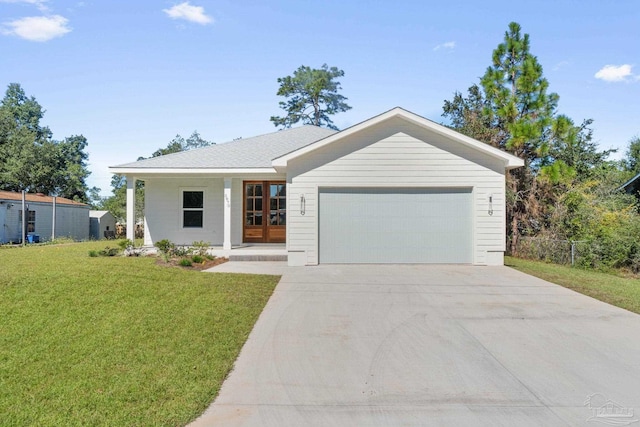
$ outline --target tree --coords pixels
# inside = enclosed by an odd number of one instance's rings
[[[503,133],[493,115],[487,114],[491,106],[485,98],[481,88],[476,83],[468,88],[468,93],[466,98],[459,92],[455,92],[454,97],[452,101],[445,100],[443,108],[443,116],[449,117],[451,123],[450,127],[468,136],[491,145],[495,147],[499,147],[504,138]]]
[[[89,189],[85,181],[90,173],[87,167],[88,155],[85,151],[88,143],[85,137],[81,135],[68,137],[61,141],[52,140],[52,134],[48,127],[41,126],[40,121],[44,115],[44,110],[33,96],[29,98],[18,83],[10,84],[0,105],[0,190],[38,192],[63,197],[87,203]]]
[[[624,162],[624,168],[628,171],[636,175],[640,172],[640,136],[636,136],[629,141],[629,147],[626,153],[626,157],[623,162]]]
[[[187,151],[193,149],[206,147],[211,145],[215,145],[215,142],[204,140],[195,129],[191,136],[185,140],[179,133],[165,148],[161,148],[152,153],[152,157],[156,157],[164,155],[171,154],[183,151]]]
[[[552,126],[559,97],[554,93],[547,93],[549,84],[536,57],[530,53],[529,34],[521,34],[521,25],[511,22],[502,41],[492,53],[492,65],[488,67],[480,81],[480,86],[475,85],[468,89],[468,98],[463,98],[459,92],[455,94],[453,101],[445,101],[443,116],[452,119],[453,128],[525,159],[525,167],[511,171],[507,178],[507,220],[509,225],[510,249],[514,253],[519,234],[533,232],[540,227],[539,215],[542,211],[536,174],[541,166],[548,166],[547,176],[556,177],[569,171],[560,164],[556,165],[554,171],[547,161],[552,140]]]
[[[344,76],[344,72],[335,67],[330,68],[325,64],[319,69],[313,69],[307,66],[301,66],[294,72],[293,76],[282,77],[277,80],[280,85],[277,95],[285,97],[289,100],[279,102],[279,106],[288,113],[285,117],[273,116],[270,119],[276,127],[280,126],[287,128],[301,121],[305,124],[309,124],[317,126],[325,126],[331,129],[337,129],[330,117],[339,112],[344,112],[352,108],[345,102],[347,98],[337,92],[341,89],[340,82],[334,79]]]
[[[581,125],[576,126],[570,118],[564,115],[559,115],[554,119],[551,130],[551,142],[547,158],[543,162],[549,166],[560,162],[572,169],[577,177],[582,180],[590,178],[595,170],[603,166],[610,154],[615,153],[617,149],[612,149],[600,151],[597,145],[593,140],[593,129],[590,127],[594,121],[591,119],[584,120]]]

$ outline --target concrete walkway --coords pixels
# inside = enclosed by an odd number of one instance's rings
[[[220,264],[209,269],[204,272],[225,273],[263,274],[268,275],[283,275],[287,268],[287,261],[228,261],[228,262]]]
[[[640,316],[603,303],[505,267],[442,266],[331,266],[288,268],[252,332],[216,401],[192,426],[562,426],[591,425],[597,408],[610,402],[640,414]],[[597,421],[611,421],[606,412]],[[638,414],[627,420],[638,420]]]

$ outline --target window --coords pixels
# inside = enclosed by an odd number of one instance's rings
[[[26,231],[27,233],[31,233],[35,232],[36,212],[37,211],[27,210],[27,218]],[[19,220],[21,223],[22,219],[22,210],[20,210],[19,213]]]
[[[203,228],[204,195],[204,191],[183,191],[182,194],[183,227],[184,228]]]

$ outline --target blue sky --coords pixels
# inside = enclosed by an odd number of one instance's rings
[[[0,83],[3,93],[9,83],[17,82],[47,110],[43,121],[58,139],[77,133],[88,137],[91,175],[88,183],[102,188],[104,196],[110,192],[108,166],[132,161],[165,146],[178,133],[187,138],[196,129],[203,138],[220,143],[276,130],[268,117],[280,114],[277,78],[288,75],[302,64],[317,68],[325,63],[343,69],[342,90],[353,110],[333,117],[337,127],[345,128],[398,105],[440,123],[443,101],[477,82],[491,61],[492,50],[502,41],[509,22],[517,21],[531,38],[531,52],[537,56],[553,91],[560,95],[559,111],[579,123],[586,118],[594,119],[595,138],[603,148],[618,148],[620,157],[632,137],[640,134],[640,3],[636,0],[539,0],[535,2],[495,1],[303,1],[232,1],[228,0],[156,1],[124,1],[0,0]]]

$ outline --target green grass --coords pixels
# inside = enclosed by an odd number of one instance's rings
[[[640,314],[640,279],[623,277],[612,274],[535,261],[525,260],[512,257],[505,257],[505,265],[512,267],[523,272],[562,286],[630,311]]]
[[[104,249],[105,242],[0,249],[0,424],[4,426],[143,425],[184,425],[199,415],[214,398],[278,280],[277,276],[214,274],[157,266],[153,258],[89,257],[88,251]]]

